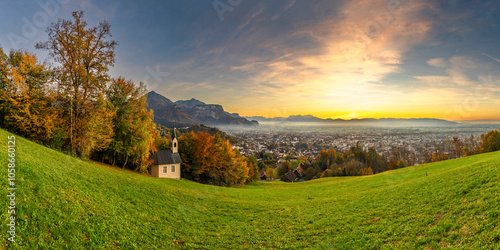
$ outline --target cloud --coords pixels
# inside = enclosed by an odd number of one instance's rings
[[[298,0],[292,0],[294,1],[290,1],[285,7],[281,9],[280,13],[275,14],[271,19],[272,21],[276,21],[282,14],[286,13],[289,9],[293,7],[297,1]]]
[[[482,53],[482,54],[497,62],[500,62],[500,59],[495,58],[483,52]]]
[[[276,95],[281,98],[292,100],[303,95],[316,96],[317,100],[330,105],[340,105],[352,108],[360,106],[382,105],[399,96],[399,92],[390,89],[382,83],[384,77],[397,72],[404,59],[404,53],[424,40],[431,25],[429,21],[419,17],[418,13],[426,6],[421,3],[409,2],[403,5],[396,11],[390,12],[386,4],[373,0],[367,0],[360,3],[349,3],[342,7],[341,14],[296,31],[283,38],[283,41],[261,44],[278,57],[270,60],[256,59],[241,65],[233,66],[231,70],[247,72],[251,75],[249,79],[253,84],[250,90],[259,89],[271,92],[280,91]],[[306,38],[314,42],[318,46],[310,47],[305,46],[300,48],[282,46],[287,40]],[[334,102],[331,97],[340,93],[344,95],[337,95]],[[297,100],[302,103],[309,100]]]
[[[252,20],[262,13],[264,9],[262,7],[260,10],[250,16],[244,23],[239,26],[238,26],[236,30],[239,31],[246,27],[248,25],[249,25]]]
[[[364,0],[360,1],[345,1],[329,9],[324,7],[332,2],[323,1],[320,7],[313,8],[298,1],[269,8],[257,5],[247,10],[245,17],[200,31],[197,47],[204,56],[195,60],[196,64],[172,72],[172,82],[183,82],[174,91],[180,91],[184,88],[193,91],[205,91],[207,98],[231,100],[230,105],[224,104],[230,111],[251,115],[274,115],[270,112],[277,107],[287,107],[291,114],[321,113],[323,117],[335,117],[346,112],[367,113],[371,112],[405,114],[412,112],[421,116],[440,117],[440,112],[467,96],[478,84],[477,76],[491,67],[469,56],[450,56],[439,50],[441,45],[435,36],[437,21],[450,18],[439,14],[439,7],[428,1],[388,1]],[[431,57],[416,53],[415,47],[422,51],[420,44],[435,47]],[[435,68],[421,67],[422,62]],[[430,111],[435,112],[430,115],[423,114]]]
[[[440,68],[444,68],[448,65],[447,64],[443,58],[434,58],[436,59],[431,59],[427,61],[427,64],[431,66]]]
[[[285,11],[291,8],[292,7],[293,7],[297,0],[292,0],[294,1],[289,1],[291,2],[287,5],[286,5],[284,9]]]
[[[448,59],[439,58],[428,60],[427,64],[435,67],[442,68],[445,75],[432,75],[414,76],[413,78],[419,80],[424,83],[426,83],[430,86],[451,87],[455,87],[457,91],[463,92],[465,87],[471,87],[479,85],[477,79],[473,79],[468,75],[473,75],[477,76],[489,71],[492,67],[488,63],[483,63],[469,56],[454,56]]]
[[[423,100],[434,105],[434,110],[441,110],[442,119],[453,119],[457,120],[472,119],[477,119],[483,117],[492,117],[497,114],[493,110],[497,107],[500,90],[500,83],[495,80],[500,78],[498,73],[494,73],[495,69],[491,64],[478,61],[470,56],[454,56],[447,59],[443,59],[438,64],[447,66],[443,68],[444,75],[433,75],[413,76],[423,85],[420,89],[411,93],[411,99],[419,100]]]

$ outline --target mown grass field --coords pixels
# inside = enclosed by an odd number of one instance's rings
[[[33,249],[65,248],[70,249],[170,249],[174,248],[199,249],[254,249],[259,248],[316,249],[395,249],[419,249],[447,247],[469,249],[500,249],[500,152],[424,165],[363,177],[328,178],[302,183],[254,183],[240,188],[225,188],[203,185],[184,180],[158,179],[123,170],[104,167],[82,161],[33,143],[20,137],[16,137],[17,161],[17,232],[15,245],[7,241],[7,153],[7,137],[10,133],[0,130],[0,155],[3,175],[1,179],[3,247]]]

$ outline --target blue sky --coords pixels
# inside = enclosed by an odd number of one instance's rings
[[[82,1],[62,0],[20,1],[9,0],[1,2],[0,15],[0,44],[5,51],[15,48],[35,52],[41,60],[50,61],[45,52],[35,50],[34,44],[47,39],[45,27],[58,18],[69,19],[72,11],[84,10],[87,22],[92,26],[105,19],[111,22],[113,37],[119,44],[116,50],[116,63],[110,72],[114,77],[123,76],[136,82],[145,81],[149,88],[173,100],[196,98],[206,102],[222,104],[226,110],[244,115],[284,116],[300,114],[312,114],[324,118],[403,117],[428,117],[458,120],[483,119],[500,119],[500,40],[500,4],[494,1],[437,1],[395,0],[334,1],[288,0],[264,1],[255,0],[111,1]]]

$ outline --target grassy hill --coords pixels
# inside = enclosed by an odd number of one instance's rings
[[[0,130],[0,157],[4,176],[0,178],[2,202],[2,221],[4,236],[2,245],[28,249],[39,248],[105,249],[122,248],[128,249],[185,248],[221,249],[276,248],[374,248],[437,248],[441,247],[466,248],[500,248],[500,152],[492,153],[403,169],[366,177],[328,178],[302,183],[256,183],[238,188],[225,188],[203,185],[184,180],[158,179],[118,169],[104,167],[82,161],[33,143],[20,137],[16,137],[17,161],[17,234],[15,245],[7,241],[7,180],[7,132]]]

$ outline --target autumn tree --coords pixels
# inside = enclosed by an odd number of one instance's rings
[[[251,182],[259,180],[259,169],[257,159],[253,155],[247,158],[247,165],[249,170],[248,177],[248,181]]]
[[[284,175],[291,170],[292,170],[291,163],[288,161],[283,162],[280,166],[279,166],[277,170],[277,174],[278,176],[282,176]]]
[[[357,160],[353,160],[346,163],[343,169],[344,174],[347,176],[358,176],[362,174],[361,170],[367,168],[367,164],[363,162],[361,162]]]
[[[63,133],[59,126],[58,111],[54,106],[54,100],[51,95],[49,83],[51,76],[51,71],[46,65],[39,63],[34,55],[27,52],[15,51],[11,51],[8,57],[0,48],[0,114],[1,118],[0,125],[5,128],[36,141],[48,144],[55,141],[60,137],[56,133]]]
[[[335,176],[334,172],[330,169],[326,169],[321,175],[320,178],[330,177],[334,177]]]
[[[109,67],[113,65],[115,58],[114,49],[117,44],[114,40],[107,40],[111,37],[110,24],[104,20],[94,27],[87,27],[87,23],[83,19],[83,11],[72,12],[73,20],[59,19],[56,23],[52,23],[47,29],[48,41],[38,43],[35,48],[47,50],[57,64],[55,71],[58,81],[59,101],[63,109],[70,149],[78,154],[87,156],[97,147],[106,147],[112,136],[112,112],[104,97],[104,90],[110,78],[108,74]]]
[[[232,186],[245,184],[255,179],[256,171],[255,162],[252,161],[251,169],[249,166],[249,161],[239,154],[237,150],[233,149],[229,141],[222,139],[217,133],[213,136],[205,132],[191,133],[179,137],[179,151],[183,160],[182,166],[182,177],[200,182],[222,186]]]
[[[497,151],[500,150],[500,131],[498,130],[494,130],[489,132],[485,135],[482,135],[482,139],[481,148],[484,153],[489,152]]]
[[[331,164],[328,169],[333,171],[335,174],[335,170],[336,172],[340,167],[341,166],[336,163],[333,164]]]
[[[310,180],[313,179],[317,172],[316,171],[314,168],[315,167],[310,167],[308,168],[307,168],[306,172],[303,178],[306,180]]]
[[[474,135],[471,135],[469,139],[464,142],[465,146],[464,147],[464,152],[466,156],[474,155],[475,154],[479,153],[480,150],[481,152],[481,145],[478,145],[476,142]]]
[[[373,175],[374,173],[371,167],[367,167],[369,168],[363,168],[360,170],[360,174],[363,175]]]
[[[270,167],[268,168],[267,168],[265,172],[266,178],[270,179],[274,179],[277,178],[278,174],[276,170],[276,169]]]
[[[211,162],[208,174],[210,178],[209,183],[221,186],[230,186],[241,185],[247,183],[249,171],[246,159],[244,159],[237,150],[233,149],[229,141],[225,140],[222,140],[218,134],[213,136],[213,138],[215,147],[213,149],[213,159]]]
[[[205,133],[196,133],[192,132],[184,135],[179,138],[179,152],[183,160],[181,169],[182,173],[182,177],[185,178],[200,182],[203,182],[208,179],[207,173],[208,171],[208,163],[210,160],[211,154],[210,156],[211,148],[214,146],[209,134]]]
[[[462,141],[457,137],[453,137],[454,154],[455,158],[459,158],[463,156],[464,156],[465,152],[464,149],[464,145]]]
[[[447,160],[449,159],[449,156],[443,152],[436,152],[432,154],[432,162],[435,162]]]
[[[317,165],[321,168],[321,172],[322,171],[331,167],[330,166],[335,164],[339,159],[338,160],[338,155],[334,148],[331,147],[328,151],[326,150],[324,150],[320,151],[320,152],[316,158],[316,165]]]
[[[350,155],[354,155],[355,160],[356,160],[363,163],[368,163],[368,154],[364,151],[359,143],[357,143],[356,146],[352,146],[345,154],[346,156]],[[349,161],[348,159],[347,161]]]
[[[377,153],[376,149],[374,147],[370,147],[368,153],[368,157],[369,167],[372,169],[373,173],[378,173],[383,172],[388,170],[388,163],[386,158]]]
[[[264,172],[265,172],[265,171],[269,166],[264,163],[264,161],[260,160],[262,161],[258,161],[258,167],[259,171]]]
[[[137,86],[131,81],[127,81],[122,77],[117,79],[113,79],[106,93],[109,101],[112,105],[116,113],[113,119],[113,139],[105,151],[107,160],[114,165],[119,165],[125,168],[129,163],[136,170],[142,172],[146,172],[148,165],[148,160],[151,152],[155,151],[155,144],[156,130],[153,121],[153,110],[147,111],[146,88],[144,84]]]

